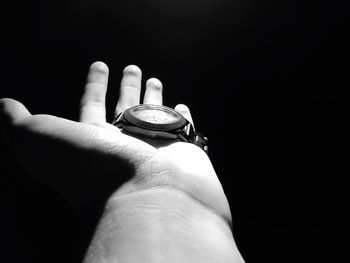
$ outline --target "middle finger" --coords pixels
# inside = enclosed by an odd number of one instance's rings
[[[141,81],[142,73],[139,67],[134,65],[130,65],[125,68],[123,72],[123,76],[121,81],[119,97],[115,112],[116,115],[125,110],[140,103]]]

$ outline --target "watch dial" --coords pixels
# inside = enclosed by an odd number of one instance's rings
[[[159,109],[153,109],[147,108],[149,109],[142,108],[144,109],[138,109],[133,111],[133,115],[137,118],[144,121],[156,124],[167,124],[175,122],[178,120],[178,116],[171,112],[166,111]]]
[[[132,126],[148,130],[159,131],[171,131],[179,129],[184,127],[187,123],[186,119],[179,113],[173,109],[165,106],[159,105],[145,104],[141,104],[130,108],[125,111],[122,116],[123,116],[124,120]]]

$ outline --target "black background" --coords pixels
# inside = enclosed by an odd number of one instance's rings
[[[207,135],[210,141],[210,156],[230,202],[234,222],[233,229],[237,244],[246,262],[344,262],[346,249],[346,183],[349,142],[349,115],[348,50],[345,1],[257,0],[149,0],[143,1],[91,0],[59,1],[19,1],[3,8],[2,27],[1,97],[11,97],[23,102],[32,113],[46,113],[77,120],[77,111],[88,67],[94,61],[101,60],[107,63],[111,71],[107,101],[110,120],[116,100],[122,69],[129,64],[135,64],[142,68],[144,79],[157,76],[164,84],[164,104],[173,107],[178,103],[185,103],[190,107],[198,130]],[[14,160],[5,144],[1,144],[1,238],[4,243],[1,252],[4,262],[80,262],[90,235],[83,224],[63,199],[51,189],[25,174]]]

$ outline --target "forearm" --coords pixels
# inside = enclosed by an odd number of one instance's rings
[[[183,263],[190,262],[218,262],[222,263],[227,262],[234,263],[243,261],[237,249],[229,226],[223,218],[183,193],[175,190],[159,189],[146,190],[131,194],[115,197],[109,200],[103,217],[100,222],[85,258],[84,263],[101,263],[130,262],[134,263],[143,262],[179,262]]]

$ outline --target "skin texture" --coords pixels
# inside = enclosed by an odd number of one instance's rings
[[[243,262],[235,244],[230,230],[231,215],[229,206],[221,185],[208,157],[203,150],[192,144],[181,142],[163,143],[159,141],[136,138],[123,133],[116,127],[106,122],[105,98],[107,89],[109,69],[103,62],[95,62],[90,67],[84,92],[80,104],[80,117],[78,122],[49,115],[32,115],[23,104],[15,100],[7,98],[0,100],[2,136],[8,143],[24,169],[60,192],[73,206],[85,221],[93,226],[100,221],[84,262],[192,262],[196,260],[202,262]],[[124,69],[120,87],[120,95],[115,110],[116,115],[130,107],[142,103],[162,105],[162,83],[156,78],[147,79],[145,94],[142,102],[140,97],[142,72],[136,65],[130,65]],[[187,106],[180,104],[174,108],[193,124],[190,112]]]

